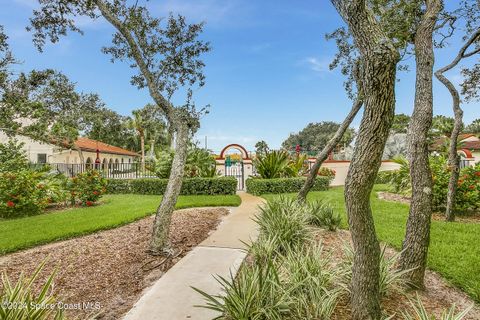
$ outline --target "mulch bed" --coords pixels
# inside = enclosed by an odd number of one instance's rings
[[[55,291],[61,302],[68,303],[99,303],[101,307],[66,312],[67,314],[81,319],[95,315],[95,319],[118,319],[131,308],[144,291],[193,248],[201,242],[217,227],[222,217],[228,213],[227,208],[196,208],[176,211],[173,216],[170,234],[170,241],[176,253],[173,257],[159,256],[154,258],[146,252],[151,236],[153,217],[148,217],[122,227],[82,237],[43,246],[0,257],[0,272],[6,271],[11,279],[16,280],[21,272],[30,275],[43,260],[49,258],[42,272],[41,280],[46,279],[56,267],[58,272],[55,278]]]
[[[410,292],[405,295],[394,295],[384,298],[382,302],[382,306],[388,315],[397,315],[393,319],[404,319],[400,316],[401,311],[406,310],[410,310],[409,298],[415,300],[417,292],[428,312],[432,312],[439,318],[443,310],[451,307],[452,303],[456,305],[458,310],[464,310],[474,303],[470,297],[460,290],[448,284],[441,276],[434,272],[427,270],[425,281],[426,287],[425,291]],[[316,240],[322,243],[324,248],[325,252],[331,255],[334,262],[343,259],[343,251],[341,250],[345,243],[351,243],[350,231],[340,230],[336,232],[331,232],[319,229],[315,233]],[[339,320],[350,319],[350,308],[348,299],[343,299],[338,304],[332,319]],[[469,320],[476,320],[480,319],[480,308],[477,304],[464,319]],[[392,249],[387,247],[386,256],[392,256],[396,252]]]

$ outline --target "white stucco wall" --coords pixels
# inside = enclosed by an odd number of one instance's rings
[[[38,163],[38,154],[46,154],[47,158],[47,163],[51,163],[80,164],[80,158],[77,150],[63,149],[57,146],[50,144],[42,143],[24,136],[17,136],[15,140],[24,143],[23,149],[25,150],[28,160],[33,163]],[[100,153],[100,159],[101,163],[105,158],[108,164],[110,158],[114,164],[117,160],[120,163],[125,163],[134,162],[135,157],[126,155],[113,154],[107,153]],[[97,157],[95,152],[91,152],[83,151],[84,160],[86,161],[89,156],[93,163]],[[0,130],[0,143],[8,142],[10,138],[5,133]]]

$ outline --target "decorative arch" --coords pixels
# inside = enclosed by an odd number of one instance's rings
[[[464,155],[465,158],[473,158],[473,156],[472,152],[468,149],[459,149],[461,150],[457,150],[457,153],[461,154],[459,155]]]
[[[233,149],[240,151],[243,160],[250,160],[247,150],[242,146],[238,144],[230,144],[223,148],[218,158],[216,159],[225,159],[225,154],[228,150]]]

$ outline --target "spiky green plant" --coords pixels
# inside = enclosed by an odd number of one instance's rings
[[[417,293],[416,301],[410,301],[410,304],[413,311],[413,314],[409,312],[401,312],[405,320],[460,320],[464,319],[473,306],[473,305],[466,309],[457,313],[455,303],[448,309],[444,310],[440,318],[437,318],[433,315],[429,314],[425,307],[423,303]]]
[[[45,320],[49,319],[60,320],[65,319],[62,310],[57,308],[51,308],[48,306],[54,306],[57,302],[56,298],[53,294],[53,280],[55,275],[55,271],[46,279],[38,293],[34,288],[40,274],[46,262],[46,260],[40,264],[31,277],[27,277],[22,273],[15,284],[11,281],[5,271],[2,275],[2,281],[3,287],[0,293],[0,319],[7,320]]]
[[[285,252],[288,248],[299,247],[306,241],[310,239],[311,233],[308,227],[307,220],[303,206],[293,199],[284,197],[279,197],[272,200],[260,207],[260,213],[256,216],[254,220],[260,227],[261,236],[276,242],[278,252]]]
[[[264,154],[258,154],[254,161],[254,165],[257,171],[261,178],[266,179],[271,179],[284,177],[289,161],[289,155],[287,152],[280,150],[273,150],[275,151],[270,151]]]
[[[306,173],[308,169],[307,160],[308,159],[307,155],[303,154],[304,155],[297,154],[296,156],[290,157],[287,165],[284,171],[284,175],[287,177],[296,177],[301,176],[305,173]]]
[[[192,288],[205,298],[206,304],[198,306],[219,312],[222,314],[214,319],[248,319],[269,320],[284,319],[288,313],[291,302],[289,297],[290,293],[282,288],[276,268],[271,261],[265,265],[253,264],[252,266],[244,265],[235,279],[232,275],[227,279],[220,277],[216,278],[224,290],[224,295],[211,295],[197,288]]]
[[[334,281],[337,275],[331,268],[329,257],[323,254],[321,245],[318,244],[310,246],[306,245],[300,249],[288,249],[285,255],[278,260],[280,277],[284,288],[291,288],[291,297],[293,301],[290,313],[291,318],[296,319],[330,319],[342,290],[334,287]]]
[[[335,212],[332,206],[328,204],[324,203],[320,201],[315,201],[307,204],[306,211],[307,217],[310,224],[323,228],[325,228],[331,231],[336,231],[340,226],[341,222],[341,218],[339,214]]]
[[[381,251],[380,260],[380,281],[379,286],[380,296],[384,297],[394,293],[404,293],[408,283],[406,281],[404,276],[412,270],[399,270],[397,267],[397,263],[401,253],[397,253],[389,258],[385,256],[386,244]],[[347,287],[351,281],[353,261],[354,261],[354,253],[352,248],[349,244],[345,244],[344,249],[345,259],[342,265],[343,282]]]

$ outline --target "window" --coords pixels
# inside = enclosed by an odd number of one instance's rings
[[[37,154],[37,163],[45,164],[47,161],[47,155],[44,153],[39,154],[41,153]]]

